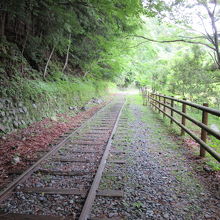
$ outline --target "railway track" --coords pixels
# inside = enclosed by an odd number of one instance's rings
[[[49,152],[34,164],[14,181],[3,191],[0,194],[0,206],[1,210],[0,219],[5,220],[36,219],[43,220],[49,219],[53,220],[60,219],[76,219],[83,220],[90,219],[91,208],[96,196],[106,196],[119,197],[123,196],[123,192],[119,190],[98,190],[99,185],[106,162],[110,151],[111,145],[125,101],[124,97],[119,97],[98,112],[80,127],[69,135]],[[120,164],[120,161],[115,162]]]

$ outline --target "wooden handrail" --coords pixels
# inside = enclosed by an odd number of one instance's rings
[[[171,107],[172,106],[166,105],[165,105],[166,107],[182,116],[183,116],[195,124],[201,128],[202,128],[208,132],[210,134],[214,136],[218,139],[220,139],[220,133],[219,133],[212,129],[202,123],[195,119],[194,119],[186,114],[176,109]],[[164,105],[163,102],[160,102],[161,105]],[[151,99],[155,101],[155,99],[151,98],[149,99]],[[163,112],[162,110],[159,111]]]
[[[190,102],[190,101],[183,100],[172,97],[159,94],[154,94],[158,96],[165,97],[167,99],[172,100],[177,102],[186,104],[200,110],[203,110],[207,112],[216,116],[220,116],[220,112],[219,110],[208,107],[205,107],[205,106]]]
[[[181,134],[188,133],[196,142],[200,144],[200,156],[204,158],[205,154],[204,150],[205,150],[211,154],[216,160],[220,162],[220,154],[218,153],[206,143],[206,132],[207,132],[215,137],[220,140],[220,133],[219,133],[212,129],[207,126],[208,117],[208,113],[209,113],[216,116],[220,116],[220,111],[207,107],[207,104],[201,105],[196,104],[185,100],[181,100],[177,99],[176,98],[154,93],[152,94],[148,93],[148,97],[146,97],[146,98],[151,105],[165,116],[169,117],[171,119],[171,123],[174,122],[181,128]],[[203,117],[203,121],[201,122],[191,117],[185,113],[186,111],[186,107],[187,105],[193,107],[197,109],[202,110]],[[186,127],[185,123],[185,119],[187,119],[192,122],[196,125],[201,128],[201,138],[197,137],[193,132]],[[183,104],[182,109],[182,111],[177,110],[174,106],[174,101],[178,102]],[[178,121],[173,117],[174,113],[174,112],[182,116],[182,123]],[[166,108],[171,110],[170,115],[166,112]],[[171,102],[167,104],[166,100],[171,100]],[[163,98],[162,102],[160,97],[164,97]],[[156,98],[158,97],[159,99]]]

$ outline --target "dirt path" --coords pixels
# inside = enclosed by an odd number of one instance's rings
[[[216,189],[210,186],[211,183],[204,184],[204,178],[200,176],[201,166],[194,161],[190,161],[188,157],[187,149],[177,141],[174,135],[170,134],[162,121],[158,117],[157,113],[152,112],[150,108],[142,106],[141,98],[136,96],[130,96],[121,118],[118,129],[114,139],[114,146],[116,150],[122,150],[126,153],[118,159],[126,160],[126,164],[107,166],[103,180],[100,188],[106,188],[123,189],[125,193],[124,199],[101,198],[97,198],[93,207],[92,217],[106,217],[116,219],[120,218],[133,220],[136,219],[184,219],[214,219],[220,219],[220,197]],[[108,171],[117,172],[117,178],[108,177]],[[216,182],[213,185],[220,183]]]

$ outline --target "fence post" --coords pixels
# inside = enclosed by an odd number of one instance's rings
[[[152,97],[153,99],[153,93],[150,94],[151,106],[152,110],[153,108],[153,102]]]
[[[202,116],[202,123],[206,125],[208,125],[208,112],[207,112],[204,110],[203,109]],[[203,129],[201,129],[201,138],[205,143],[207,139],[207,131],[206,131]],[[200,147],[200,155],[201,157],[205,157],[205,153],[206,153],[205,149],[201,146]],[[203,106],[208,107],[208,103],[203,103]]]
[[[159,94],[157,94],[157,107],[159,108],[159,102],[158,104],[159,100]],[[160,111],[158,108],[158,113],[160,113]]]
[[[153,108],[153,103],[152,99],[153,97],[153,93],[151,93],[150,96],[150,101],[151,105],[150,103],[151,108]]]
[[[156,106],[155,108],[156,105],[156,101],[154,100],[153,100],[153,109],[156,110]],[[154,92],[153,97],[153,99],[156,99],[156,94]]]
[[[159,114],[160,112],[161,104],[159,103]],[[161,97],[159,93],[159,102],[161,101]]]
[[[144,106],[148,105],[147,104],[147,89],[144,94]]]
[[[163,103],[166,104],[166,98],[164,96]],[[163,106],[163,111],[166,112],[166,108],[167,107]],[[165,118],[165,113],[163,113],[163,118]]]
[[[174,100],[171,99],[171,108],[175,107],[174,106]],[[175,116],[174,115],[174,113],[172,109],[171,110],[171,117]],[[173,124],[173,120],[171,118],[170,123],[171,124]],[[173,98],[174,98],[174,96],[170,96]]]
[[[153,99],[153,94],[152,92],[150,96],[151,100],[151,107],[153,111],[153,102],[152,97]]]
[[[148,97],[147,99],[148,95],[148,91],[146,91],[145,101],[145,105],[148,105]]]
[[[182,113],[186,113],[186,105],[184,102],[182,105]],[[186,123],[186,119],[183,115],[182,118],[182,125],[184,125],[185,127]],[[182,136],[185,135],[185,130],[184,132],[183,128],[181,128],[181,134]],[[186,98],[183,98],[183,100],[186,100]]]
[[[148,92],[148,102],[150,105],[150,92]]]

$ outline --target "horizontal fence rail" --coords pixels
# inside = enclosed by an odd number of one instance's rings
[[[211,155],[220,163],[220,154],[211,147],[206,143],[207,139],[207,133],[211,135],[220,140],[220,133],[208,127],[208,114],[220,117],[220,111],[215,109],[209,108],[207,102],[201,105],[184,100],[178,99],[173,97],[150,92],[142,88],[143,105],[150,104],[154,109],[163,114],[163,117],[167,116],[170,120],[171,125],[174,121],[181,129],[181,135],[185,135],[185,132],[189,134],[196,142],[200,144],[200,156],[204,158],[206,150]],[[187,106],[190,106],[194,108],[202,111],[202,122],[199,121],[186,114]],[[201,129],[201,137],[196,136],[190,129],[186,127],[186,119],[190,121],[196,125]],[[175,108],[175,102],[182,104],[182,111]],[[181,122],[174,118],[174,112],[181,116]],[[166,111],[169,110],[170,112]]]

